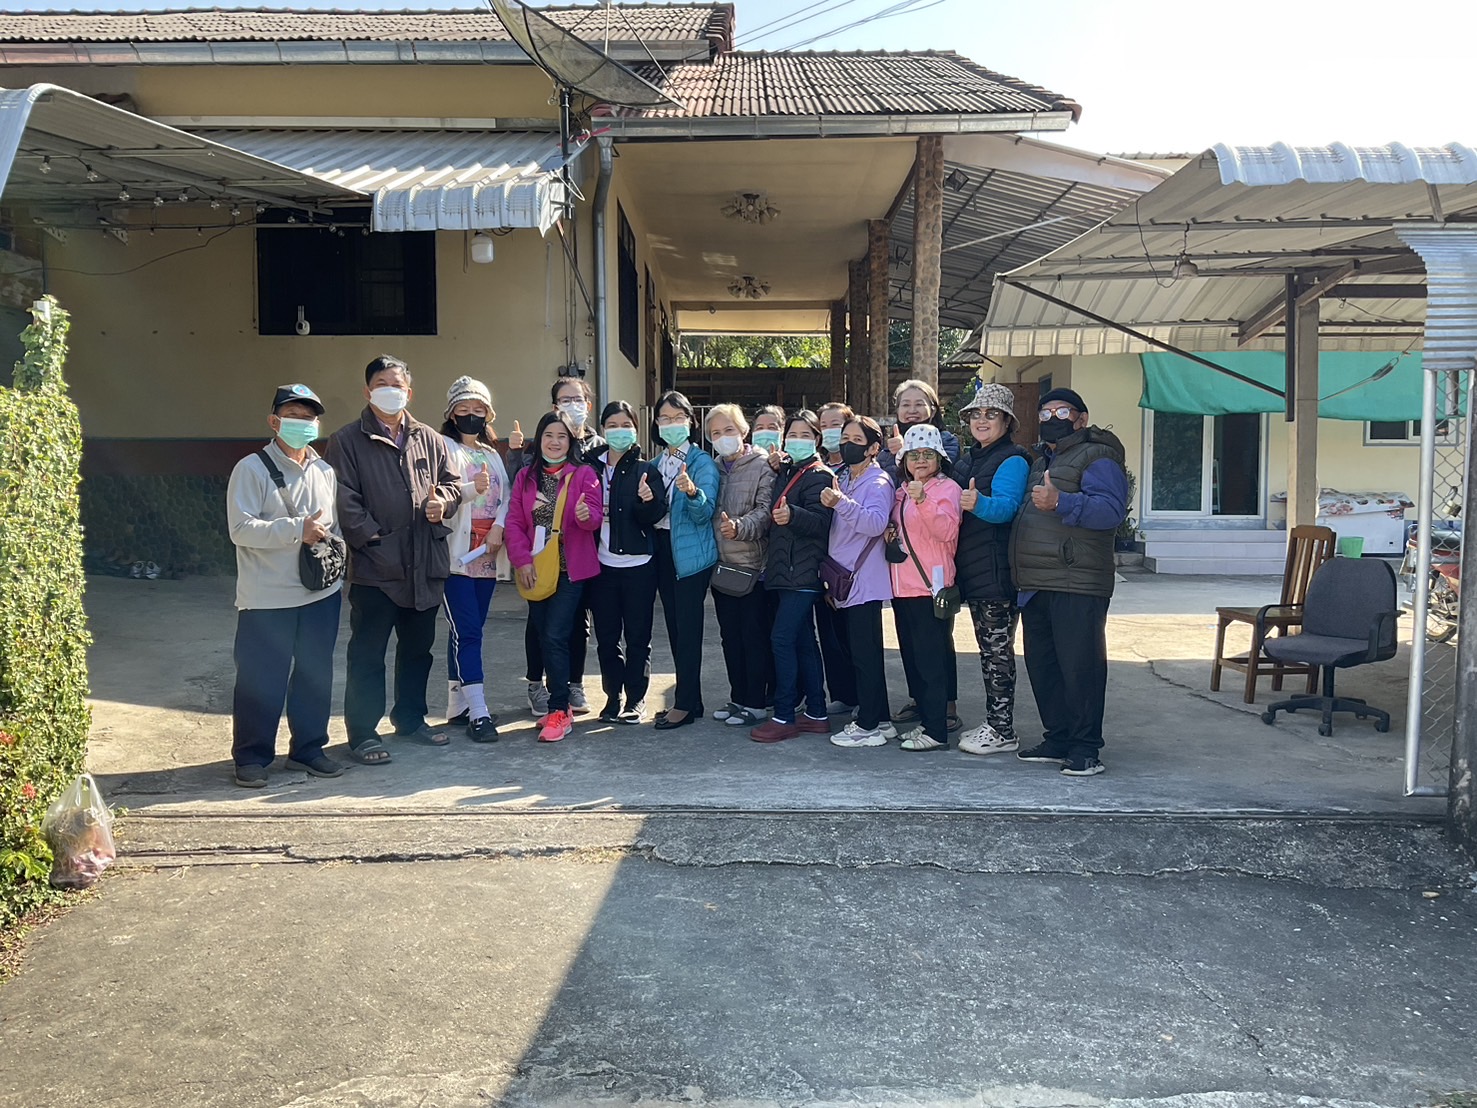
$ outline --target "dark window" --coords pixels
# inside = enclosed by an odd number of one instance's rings
[[[400,335],[436,334],[435,232],[367,233],[367,212],[356,211],[316,217],[317,227],[305,226],[301,215],[298,226],[262,227],[257,232],[259,334],[294,335],[300,306],[313,335]],[[269,211],[260,218],[262,223],[286,223],[288,211]],[[332,231],[324,219],[334,220]]]
[[[623,210],[618,204],[618,268],[619,346],[621,352],[634,367],[640,365],[640,292],[634,233]]]

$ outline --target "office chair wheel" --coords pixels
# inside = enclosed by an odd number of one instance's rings
[[[1318,727],[1318,731],[1321,736],[1331,736],[1333,728],[1331,724],[1327,723],[1320,723]]]
[[[1260,717],[1263,723],[1271,726],[1275,720],[1275,713],[1270,711],[1264,711]]]

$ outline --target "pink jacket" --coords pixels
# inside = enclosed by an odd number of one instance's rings
[[[560,523],[560,540],[563,544],[568,575],[571,581],[587,580],[598,575],[600,568],[597,550],[597,537],[603,519],[603,497],[595,470],[587,465],[575,466],[568,490],[563,517]],[[539,466],[530,465],[519,472],[513,483],[511,501],[505,521],[505,540],[510,562],[515,568],[533,564],[534,535],[533,510],[536,497]],[[589,519],[581,522],[576,515],[577,503],[583,496],[590,509]]]
[[[911,545],[930,580],[922,578],[911,556],[901,563],[890,563],[893,596],[902,598],[932,596],[931,579],[934,565],[942,566],[945,586],[955,584],[955,557],[961,517],[961,489],[953,480],[940,475],[925,482],[925,498],[922,505],[915,504],[904,487],[897,489],[893,517],[905,550]],[[906,523],[907,533],[905,538],[899,519]]]

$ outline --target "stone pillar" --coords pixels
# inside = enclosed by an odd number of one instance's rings
[[[869,220],[868,225],[868,270],[869,390],[870,415],[880,416],[886,412],[890,397],[888,370],[888,335],[889,327],[888,300],[890,293],[889,254],[890,250],[889,223],[884,220]]]
[[[848,352],[849,402],[856,411],[866,413],[872,411],[870,397],[870,365],[868,319],[867,265],[864,260],[849,263],[849,347]]]
[[[830,382],[830,400],[846,401],[848,396],[847,363],[846,355],[847,333],[847,313],[848,307],[846,301],[837,301],[832,304],[830,316]]]
[[[1320,488],[1317,469],[1319,370],[1319,304],[1317,300],[1296,309],[1295,338],[1296,349],[1294,418],[1289,426],[1287,527],[1313,525],[1316,521]]]
[[[941,273],[943,234],[943,185],[945,166],[942,136],[926,135],[918,139],[914,180],[915,208],[913,274],[912,369],[914,376],[926,381],[936,389],[938,385]]]

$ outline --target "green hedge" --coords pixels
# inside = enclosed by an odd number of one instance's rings
[[[46,807],[83,767],[90,720],[87,696],[86,650],[90,640],[83,608],[84,579],[78,489],[82,442],[78,410],[68,397],[62,375],[69,316],[48,296],[49,313],[40,312],[23,334],[26,356],[15,368],[15,388],[0,388],[0,928],[52,895],[47,883],[51,858],[39,830]]]

